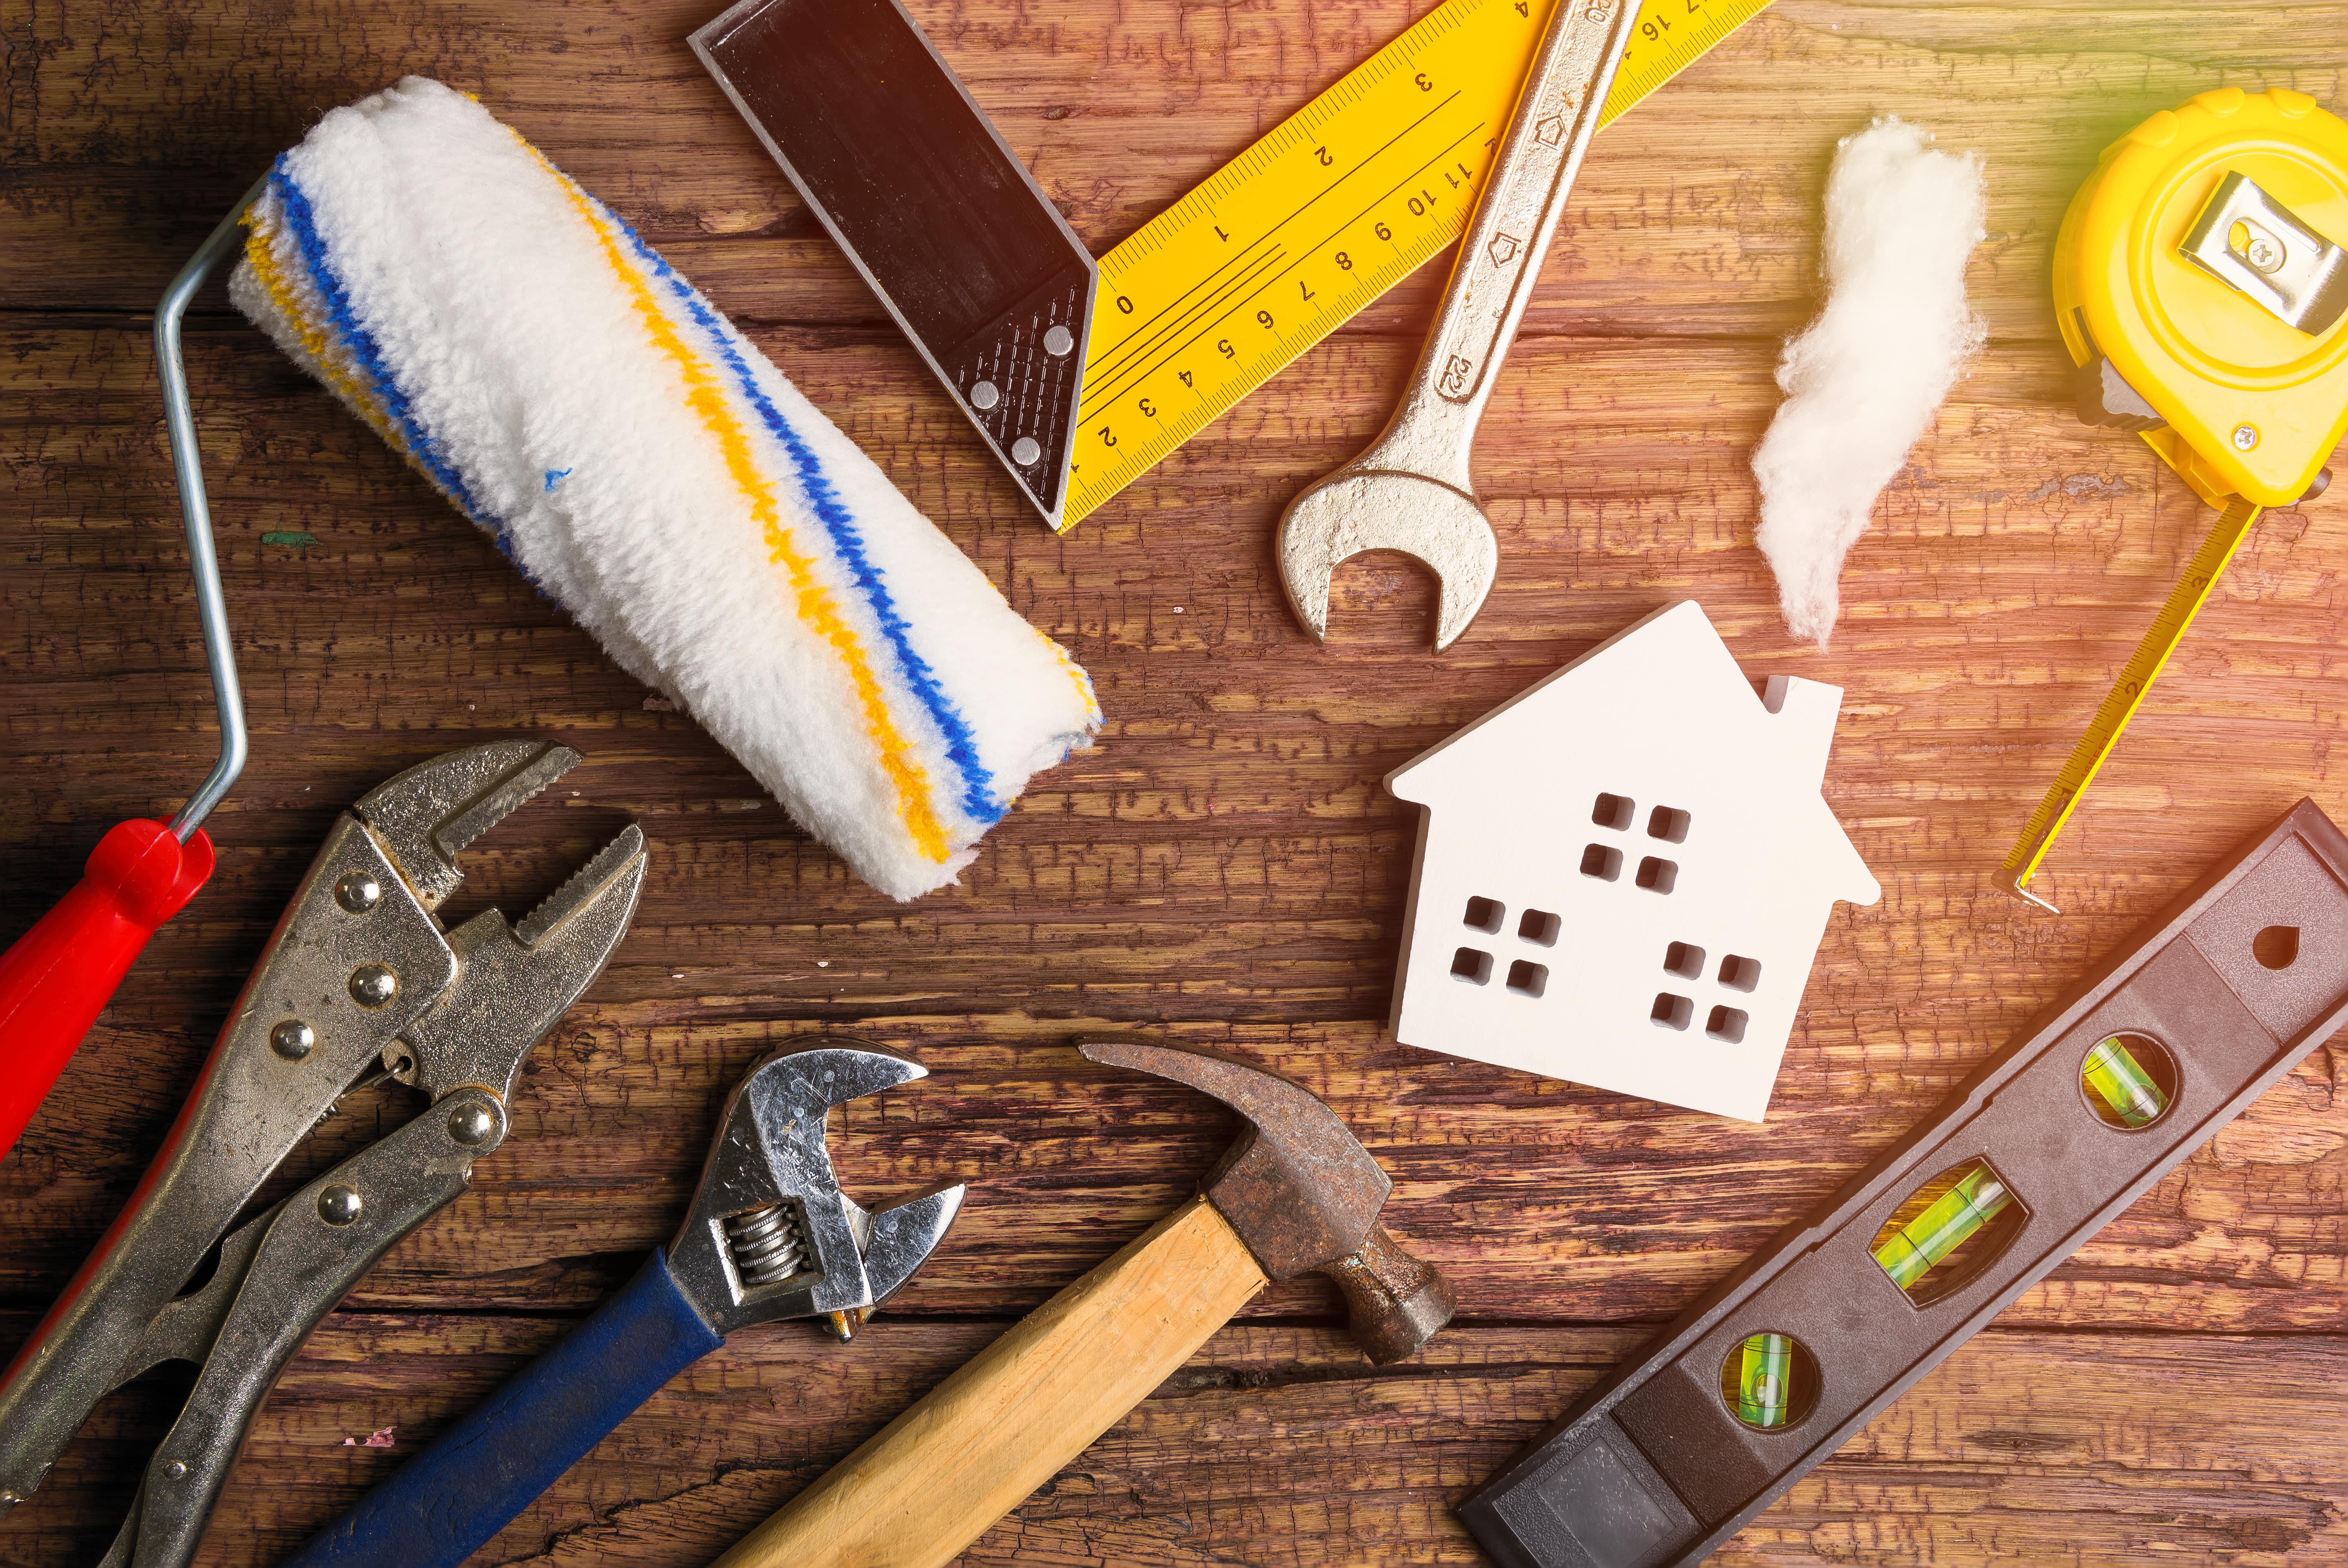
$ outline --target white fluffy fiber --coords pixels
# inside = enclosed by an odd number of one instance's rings
[[[1986,233],[1981,155],[1935,150],[1929,131],[1887,116],[1841,141],[1828,182],[1823,268],[1830,291],[1821,315],[1787,345],[1776,377],[1787,397],[1752,459],[1763,502],[1756,542],[1773,566],[1788,631],[1824,646],[1838,615],[1838,576],[1844,558],[1866,527],[1873,505],[1984,340],[1986,325],[1968,309],[1963,282],[1968,258]]]
[[[903,900],[951,882],[1033,773],[1085,743],[1100,721],[1088,680],[763,355],[621,222],[467,96],[412,77],[390,90],[330,114],[273,170],[231,293],[242,310],[402,453],[588,629],[622,666],[688,709],[810,831],[881,892]]]

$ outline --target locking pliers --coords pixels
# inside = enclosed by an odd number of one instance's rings
[[[462,881],[455,858],[473,840],[582,759],[568,747],[506,740],[448,752],[379,785],[337,820],[249,979],[191,1096],[133,1196],[12,1364],[0,1388],[0,1512],[30,1495],[103,1395],[166,1359],[199,1362],[196,1386],[149,1462],[106,1568],[174,1568],[190,1561],[250,1425],[279,1372],[317,1323],[385,1252],[466,1189],[471,1163],[503,1141],[511,1082],[529,1052],[600,973],[631,921],[646,868],[643,833],[633,823],[517,925],[492,909],[447,932],[434,913]],[[388,1074],[431,1095],[425,1112],[240,1226],[236,1220],[286,1155],[359,1082]],[[217,1244],[220,1264],[201,1288],[181,1293]]]

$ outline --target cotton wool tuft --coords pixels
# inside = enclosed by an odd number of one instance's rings
[[[1872,507],[1985,339],[1985,324],[1967,307],[1963,276],[1970,254],[1986,234],[1982,162],[1979,153],[1936,150],[1929,131],[1886,116],[1840,141],[1828,183],[1823,267],[1829,292],[1820,316],[1787,345],[1776,376],[1787,397],[1752,459],[1763,502],[1756,541],[1774,570],[1788,631],[1825,647],[1838,614],[1838,575],[1845,557],[1867,526]]]

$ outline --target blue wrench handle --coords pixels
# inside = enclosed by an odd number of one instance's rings
[[[285,1568],[457,1568],[677,1373],[723,1343],[679,1288],[657,1248],[627,1287],[310,1542]]]

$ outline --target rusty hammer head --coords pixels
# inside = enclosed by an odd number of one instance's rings
[[[1392,1182],[1334,1111],[1315,1095],[1289,1080],[1232,1057],[1172,1044],[1131,1038],[1080,1039],[1077,1048],[1090,1059],[1150,1073],[1200,1089],[1241,1113],[1247,1129],[1202,1184],[1202,1192],[1251,1250],[1268,1279],[1276,1282],[1313,1270],[1329,1274],[1347,1297],[1354,1338],[1372,1362],[1382,1365],[1409,1357],[1448,1321],[1457,1305],[1451,1288],[1436,1268],[1405,1251],[1376,1222]]]

